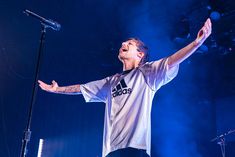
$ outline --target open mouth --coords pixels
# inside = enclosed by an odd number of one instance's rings
[[[128,51],[128,49],[126,48],[121,48],[121,51],[124,52]]]

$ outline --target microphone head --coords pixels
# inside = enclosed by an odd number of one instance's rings
[[[59,31],[61,29],[61,25],[55,21],[54,21],[50,19],[46,19],[26,9],[22,12],[24,13],[28,16],[32,16],[37,19],[40,20],[41,24],[46,28],[50,28],[56,31]]]
[[[28,17],[31,12],[28,10],[26,9],[23,11],[24,15],[25,13]]]

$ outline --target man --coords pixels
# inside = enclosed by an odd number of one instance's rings
[[[97,81],[90,82],[85,84],[60,87],[54,80],[51,85],[49,85],[39,80],[39,86],[44,90],[50,92],[64,94],[82,94],[87,102],[106,102],[105,112],[105,116],[103,138],[103,157],[107,156],[110,157],[128,157],[132,156],[137,157],[150,156],[151,132],[151,108],[154,95],[159,88],[173,79],[177,75],[179,64],[191,55],[208,37],[211,34],[212,26],[210,19],[207,19],[204,25],[198,33],[196,40],[170,56],[153,62],[146,62],[148,55],[148,50],[142,41],[132,38],[122,43],[118,57],[123,64],[123,72]]]

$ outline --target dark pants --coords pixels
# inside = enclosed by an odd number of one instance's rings
[[[131,148],[123,148],[125,149],[120,149],[112,152],[107,155],[106,157],[149,157],[147,153],[146,154],[146,150]]]

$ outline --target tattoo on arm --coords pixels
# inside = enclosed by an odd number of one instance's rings
[[[168,63],[169,67],[174,67],[176,65],[181,63],[182,62],[195,52],[198,47],[198,46],[195,42],[194,40],[193,42],[189,44],[175,53],[169,57]]]
[[[73,94],[71,95],[76,94],[81,94],[80,85],[74,85],[70,86],[60,87],[57,91],[58,93],[65,94]]]
[[[75,93],[80,92],[80,86],[78,85],[73,85],[75,86],[71,86],[65,87],[65,88],[64,92],[69,93]]]

